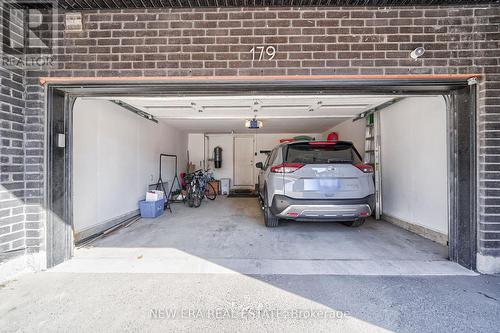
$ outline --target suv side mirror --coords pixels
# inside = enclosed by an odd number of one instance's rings
[[[263,169],[263,163],[261,162],[257,162],[255,166],[260,169]]]

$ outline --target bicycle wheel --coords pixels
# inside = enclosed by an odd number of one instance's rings
[[[202,197],[199,193],[195,193],[193,197],[193,204],[195,208],[196,208],[200,207],[201,203]]]
[[[193,207],[194,205],[194,200],[196,192],[193,186],[195,186],[190,182],[187,187],[186,192],[187,190],[186,197],[186,201],[189,207]]]
[[[213,184],[207,183],[207,185],[205,189],[205,197],[210,200],[215,200],[217,196],[217,193],[212,185]]]
[[[193,207],[194,205],[194,198],[192,193],[190,192],[188,192],[186,197],[186,201],[189,207]]]

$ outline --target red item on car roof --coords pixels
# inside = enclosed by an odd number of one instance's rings
[[[337,132],[333,132],[329,133],[327,137],[327,141],[337,141],[339,140],[339,136]]]

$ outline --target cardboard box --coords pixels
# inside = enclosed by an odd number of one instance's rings
[[[214,189],[217,194],[220,194],[220,190],[219,181],[210,181],[209,183]]]
[[[156,201],[160,200],[165,199],[164,196],[165,198],[163,191],[155,190],[150,191],[146,192],[146,201],[150,202],[151,201]]]

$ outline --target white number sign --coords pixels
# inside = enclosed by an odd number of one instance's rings
[[[276,48],[273,46],[254,46],[250,51],[251,54],[252,52],[252,60],[262,61],[263,60],[273,60],[276,54]]]

